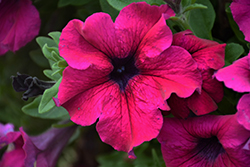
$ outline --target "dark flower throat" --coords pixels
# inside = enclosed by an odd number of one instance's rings
[[[115,81],[119,86],[120,88],[120,90],[124,91],[127,85],[129,80],[134,76],[140,73],[139,72],[139,71],[135,65],[135,61],[133,56],[129,56],[125,58],[113,58],[112,60],[112,64],[114,68],[112,72],[111,72],[109,76],[111,80]]]
[[[214,136],[210,138],[203,138],[199,139],[198,143],[196,147],[196,151],[198,151],[198,155],[205,158],[207,160],[213,163],[220,154],[225,152],[224,148],[223,147],[216,136]]]

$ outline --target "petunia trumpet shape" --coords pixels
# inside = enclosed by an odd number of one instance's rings
[[[198,68],[202,75],[202,88],[201,92],[196,91],[193,95],[187,98],[181,98],[174,94],[168,99],[168,103],[171,109],[171,113],[177,117],[186,118],[190,114],[190,110],[197,115],[203,115],[215,111],[217,107],[216,103],[220,102],[223,97],[223,84],[219,82],[216,78],[213,77],[214,71],[219,69],[224,66],[225,48],[226,44],[220,44],[216,42],[209,40],[199,38],[194,35],[190,30],[187,30],[174,34],[173,39],[173,44],[171,45],[179,46],[187,50],[191,54],[193,58],[198,64]]]
[[[250,32],[249,28],[250,24],[250,9],[249,11],[250,5],[250,1],[248,0],[233,0],[233,1],[230,6],[231,11],[234,19],[237,24],[238,24],[239,28],[243,33],[245,36],[245,40],[249,42],[250,42]]]
[[[41,21],[37,9],[32,5],[32,1],[30,0],[1,0],[0,3],[0,55],[6,54],[5,53],[10,50],[14,52],[18,50],[32,40],[39,32]]]
[[[0,162],[0,167],[34,167],[32,166],[41,167],[52,167],[56,165],[58,157],[59,157],[62,150],[69,140],[75,131],[78,126],[74,125],[73,126],[64,128],[52,128],[40,135],[32,137],[28,136],[21,127],[19,131],[13,131],[6,134],[0,137],[0,150],[4,146],[9,145]]]
[[[163,157],[167,167],[188,167],[186,166],[199,167],[203,166],[210,167],[245,167],[249,166],[250,162],[250,131],[246,129],[236,121],[237,116],[235,115],[218,116],[212,115],[206,115],[206,116],[190,118],[186,120],[181,119],[177,118],[164,118],[164,122],[162,130],[157,138],[161,145]]]
[[[237,107],[238,113],[237,111],[238,118],[237,118],[239,123],[243,125],[246,129],[250,130],[250,112],[249,108],[250,100],[250,52],[248,55],[236,61],[231,65],[219,70],[215,75],[215,76],[219,81],[223,81],[226,87],[233,89],[235,91],[242,93],[247,92],[248,94],[243,95],[241,99],[239,101],[237,105]]]
[[[62,32],[59,44],[59,51],[61,56],[66,60],[69,65],[63,72],[63,78],[59,87],[58,98],[53,99],[58,106],[62,106],[67,109],[72,121],[83,126],[88,126],[94,123],[99,118],[97,125],[97,130],[102,141],[109,144],[119,151],[131,152],[134,147],[157,136],[162,126],[163,120],[162,114],[158,108],[169,109],[166,102],[171,93],[175,93],[179,96],[184,98],[190,96],[196,89],[200,89],[201,85],[201,77],[196,64],[189,53],[183,48],[176,46],[171,46],[172,40],[172,33],[164,20],[174,13],[167,5],[157,6],[151,6],[144,2],[133,3],[121,10],[114,23],[109,15],[105,13],[96,13],[87,18],[85,22],[78,20],[73,20],[69,22]]]

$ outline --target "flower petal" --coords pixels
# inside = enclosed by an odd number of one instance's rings
[[[166,165],[171,167],[178,166],[182,167],[189,166],[214,166],[218,167],[237,166],[246,166],[249,164],[250,160],[249,158],[250,152],[243,150],[243,147],[248,140],[250,136],[250,132],[245,129],[237,123],[235,115],[220,116],[210,115],[205,115],[207,116],[193,118],[189,118],[186,120],[174,118],[164,118],[164,123],[161,132],[157,138],[161,145],[163,155]],[[209,140],[214,137],[217,137],[218,141]],[[203,140],[203,144],[200,147],[199,143]],[[204,142],[209,142],[204,146]],[[218,146],[219,142],[222,146]],[[215,147],[213,150],[211,147]],[[206,145],[208,145],[212,146],[210,147]]]
[[[103,13],[95,13],[87,18],[85,22],[84,26],[82,30],[82,34],[87,41],[92,45],[105,54],[110,58],[115,57],[123,58],[127,56],[122,53],[121,43],[118,43],[118,37],[116,34],[115,26],[109,14]]]
[[[103,96],[107,91],[105,89],[109,86],[113,84],[113,83],[108,82],[108,75],[112,69],[108,69],[100,71],[100,70],[93,68],[89,68],[85,70],[76,70],[68,66],[63,73],[63,78],[61,83],[59,87],[58,99],[59,103],[56,105],[60,106],[61,105],[66,108],[70,115],[72,121],[83,126],[90,125],[94,123],[99,116],[101,112],[101,108],[102,104],[100,104],[100,98],[104,98]],[[86,111],[94,111],[92,112],[84,112]]]
[[[64,58],[71,67],[77,69],[86,69],[91,65],[97,65],[98,68],[108,68],[110,65],[108,57],[103,53],[92,45],[84,38],[82,33],[85,26],[83,22],[75,19],[75,20],[70,21],[63,30],[61,35],[60,38],[59,47],[59,51],[60,55]]]
[[[125,92],[120,92],[118,86],[116,86],[117,88],[107,92],[110,96],[108,101],[105,106],[97,124],[97,130],[99,134],[102,141],[111,145],[117,150],[121,151],[130,152],[134,147],[139,145],[145,141],[149,141],[157,136],[162,126],[162,117],[161,113],[157,108],[164,104],[164,100],[161,96],[161,93],[158,89],[157,85],[152,84],[154,83],[151,77],[143,76],[136,76],[129,83],[126,88]]]
[[[223,67],[224,66],[225,48],[226,44],[220,44],[214,41],[199,38],[194,35],[193,35],[192,31],[188,30],[177,33],[175,35],[174,33],[173,44],[174,45],[181,46],[189,52],[198,64],[198,68],[201,69],[207,69],[207,67],[209,67],[216,70]]]
[[[249,29],[250,21],[250,17],[249,19],[250,12],[249,7],[250,9],[250,4],[248,0],[240,0],[232,2],[230,6],[233,17],[235,21],[238,25],[240,30],[242,31],[245,36],[245,40],[249,42],[250,42],[250,33]]]
[[[164,18],[162,16],[157,23],[152,27],[144,37],[140,43],[136,52],[135,57],[140,56],[150,57],[154,57],[158,56],[165,50],[170,47],[170,46],[172,42],[172,33],[170,29],[166,24],[166,22]]]
[[[221,69],[215,74],[215,76],[219,81],[223,81],[225,83],[226,87],[233,89],[234,91],[241,92],[250,92],[250,66],[249,62],[250,54],[247,54],[249,55],[235,61],[232,65],[231,65]]]
[[[9,123],[8,123],[4,125],[0,123],[0,137],[5,136],[7,133],[15,131],[14,130],[14,125]]]
[[[41,21],[39,17],[39,14],[36,8],[32,5],[32,1],[30,0],[18,0],[20,1],[12,0],[3,0],[0,4],[0,23],[1,21],[0,27],[1,31],[0,32],[0,55],[2,55],[8,51],[8,50],[15,51],[22,47],[32,40],[39,32]]]
[[[237,119],[239,123],[239,124],[243,125],[246,129],[250,130],[250,94],[246,94],[242,96],[237,105],[237,111],[238,109],[237,115]]]
[[[168,99],[171,93],[176,93],[180,97],[187,98],[197,89],[199,92],[201,88],[201,77],[200,73],[197,68],[197,66],[195,62],[187,51],[180,47],[176,46],[171,46],[160,55],[154,58],[140,56],[137,61],[136,64],[141,71],[141,75],[146,75],[152,77],[155,81],[155,82],[159,84],[160,89],[164,95],[164,99]]]
[[[122,42],[122,45],[124,49],[124,53],[129,54],[134,54],[136,51],[139,44],[144,37],[148,32],[159,20],[162,16],[162,12],[167,12],[168,6],[164,5],[160,7],[156,6],[152,6],[148,4],[145,2],[139,2],[137,3],[133,3],[122,9],[117,17],[115,21],[115,26]]]

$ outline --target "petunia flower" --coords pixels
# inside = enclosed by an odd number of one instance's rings
[[[188,51],[192,55],[193,59],[197,62],[199,71],[201,72],[203,84],[202,82],[202,88],[201,92],[196,91],[193,95],[187,98],[181,98],[174,94],[168,99],[168,103],[171,109],[170,112],[174,115],[178,117],[185,118],[190,114],[190,110],[197,115],[203,115],[211,112],[217,109],[217,103],[221,101],[223,97],[223,84],[219,82],[216,78],[213,77],[214,71],[219,69],[224,66],[225,49],[226,44],[220,44],[216,42],[209,40],[199,38],[194,35],[190,30],[188,30],[174,34],[173,39],[173,45],[182,47]]]
[[[249,166],[250,162],[250,131],[246,129],[236,121],[236,115],[217,116],[215,115],[207,115],[200,117],[188,118],[187,120],[176,118],[164,118],[164,122],[162,130],[157,138],[161,145],[162,154],[167,167],[185,167],[189,166],[196,167],[204,166],[209,167],[245,167]]]
[[[61,56],[66,60],[69,65],[64,71],[62,81],[59,87],[58,98],[53,99],[58,106],[62,106],[67,109],[72,121],[83,126],[88,126],[94,123],[99,118],[96,128],[102,141],[109,144],[119,151],[131,152],[133,147],[140,145],[143,141],[148,141],[157,136],[162,126],[163,120],[162,114],[158,108],[169,109],[165,100],[169,97],[171,93],[175,93],[179,96],[184,98],[190,96],[196,89],[200,89],[201,83],[201,78],[195,62],[186,50],[177,46],[171,46],[172,40],[172,32],[166,24],[165,20],[173,13],[167,5],[157,6],[151,6],[144,2],[133,3],[121,10],[114,23],[109,15],[105,13],[96,13],[87,18],[85,22],[78,20],[73,20],[69,22],[62,32],[59,44],[59,51]]]
[[[238,113],[237,111],[238,118],[237,118],[239,123],[243,125],[246,129],[250,130],[250,112],[249,108],[250,100],[249,96],[250,90],[250,52],[248,55],[244,57],[239,59],[236,61],[231,65],[221,69],[215,74],[215,76],[219,81],[223,81],[226,87],[233,89],[235,91],[242,93],[249,93],[244,95],[243,95],[241,99],[239,101],[237,107]]]
[[[1,0],[0,3],[0,55],[6,54],[5,53],[10,50],[14,52],[18,50],[32,40],[39,32],[41,21],[39,17],[39,14],[36,8],[32,5],[32,1],[30,0]]]
[[[40,135],[31,137],[24,132],[22,128],[20,128],[20,131],[12,132],[7,133],[5,136],[0,136],[0,150],[4,146],[9,144],[8,148],[4,154],[0,163],[0,167],[34,167],[32,166],[41,167],[51,167],[55,166],[62,150],[69,140],[75,131],[77,127],[76,125],[64,128],[52,128]]]
[[[250,32],[249,28],[250,24],[250,9],[249,11],[250,5],[250,1],[248,0],[233,0],[233,1],[230,6],[231,11],[234,19],[237,24],[238,24],[239,28],[243,33],[245,36],[245,40],[249,42],[250,42]]]

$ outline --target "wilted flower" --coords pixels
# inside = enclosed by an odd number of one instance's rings
[[[250,131],[246,129],[236,121],[236,115],[219,116],[211,115],[207,115],[202,117],[188,118],[187,120],[175,118],[164,118],[164,122],[162,130],[157,138],[161,145],[163,157],[167,167],[185,167],[189,166],[196,167],[204,166],[209,167],[245,167],[249,166],[250,162],[250,144],[249,146],[250,138]]]
[[[30,0],[1,0],[0,3],[0,55],[2,55],[6,53],[6,52],[10,50],[14,52],[16,51],[25,45],[33,39],[39,32],[41,21],[39,17],[39,14],[36,8],[32,5],[32,1]]]
[[[99,118],[97,125],[97,130],[100,136],[101,140],[113,146],[116,150],[130,152],[133,147],[140,145],[143,141],[148,141],[157,136],[162,126],[163,118],[161,113],[158,108],[165,109],[169,109],[165,101],[174,92],[179,96],[184,98],[190,96],[196,89],[200,89],[201,83],[201,78],[195,62],[186,50],[177,46],[171,46],[172,40],[172,33],[164,20],[174,13],[167,5],[157,6],[151,6],[143,2],[138,3],[133,3],[122,9],[114,23],[109,15],[105,13],[96,13],[87,18],[84,23],[79,20],[73,20],[69,22],[62,32],[59,44],[59,51],[61,56],[66,60],[69,65],[63,72],[63,78],[59,88],[58,99],[54,99],[57,106],[62,106],[66,108],[70,115],[72,121],[80,125],[85,126],[91,125]]]
[[[17,73],[17,76],[12,76],[13,81],[12,84],[15,91],[20,92],[25,91],[23,95],[22,99],[26,101],[29,99],[27,98],[34,97],[40,95],[42,95],[45,90],[53,86],[56,83],[53,81],[44,81],[40,80],[36,77],[32,77],[28,75],[24,74]]]

